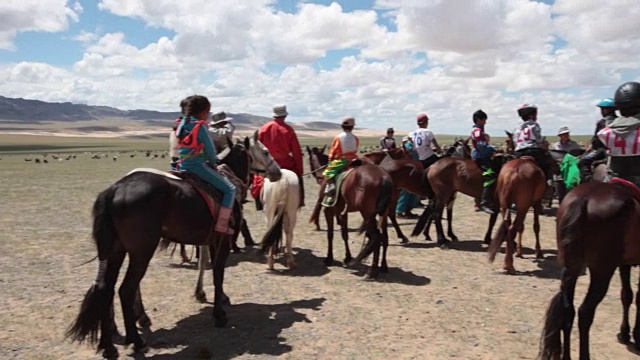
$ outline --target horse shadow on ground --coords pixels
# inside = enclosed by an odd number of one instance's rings
[[[176,353],[151,355],[135,354],[135,359],[231,359],[244,354],[259,355],[270,355],[274,356],[283,355],[291,351],[293,347],[286,343],[286,338],[280,335],[284,329],[290,328],[297,323],[313,323],[306,315],[296,310],[308,309],[318,311],[326,300],[325,298],[314,298],[279,304],[267,304],[245,303],[237,304],[227,308],[230,324],[225,328],[217,328],[213,326],[212,307],[202,308],[199,313],[180,320],[172,329],[160,329],[144,334],[150,349],[178,349]]]
[[[423,286],[431,284],[431,279],[425,276],[417,275],[412,272],[403,270],[396,267],[389,267],[387,273],[379,272],[378,277],[374,279],[368,279],[368,281],[375,281],[387,283],[391,283],[412,286]],[[367,273],[370,267],[369,265],[363,264],[359,264],[349,268],[352,272],[352,274],[363,278]]]
[[[323,262],[324,258],[319,257],[313,254],[313,251],[308,249],[293,248],[294,254],[294,259],[297,265],[296,269],[285,269],[281,270],[277,269],[271,272],[278,275],[294,277],[319,277],[327,274],[331,271]],[[276,260],[276,262],[282,265],[287,263],[285,254],[281,254]]]

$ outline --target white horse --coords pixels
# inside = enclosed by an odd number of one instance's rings
[[[292,252],[293,233],[297,219],[297,212],[299,208],[300,200],[300,185],[298,181],[298,177],[294,172],[285,169],[281,169],[282,176],[280,180],[274,182],[266,178],[260,197],[262,202],[268,229],[261,243],[262,251],[266,252],[268,248],[268,268],[273,271],[275,256],[278,252],[283,230],[286,236],[286,245],[287,267],[293,270],[296,266]]]

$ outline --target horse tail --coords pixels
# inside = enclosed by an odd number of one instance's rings
[[[588,212],[587,214],[588,196],[583,196],[577,198],[567,205],[567,209],[557,221],[558,261],[561,266],[565,266],[565,256],[568,249],[572,254],[577,255],[581,243],[580,239],[584,238],[583,229],[587,220]]]
[[[393,184],[391,178],[387,176],[388,177],[384,177],[379,191],[377,200],[376,205],[376,214],[380,215],[384,213],[388,210],[390,200],[392,195],[393,189]]]
[[[489,262],[492,263],[495,259],[497,253],[508,234],[508,229],[511,224],[510,217],[504,213],[510,210],[505,210],[507,211],[503,211],[502,216],[503,219],[499,227],[496,231],[494,236],[489,246],[488,251]]]
[[[425,208],[423,212],[420,216],[411,234],[411,236],[416,236],[423,232],[427,224],[430,217],[431,217],[432,211],[433,210],[430,203],[430,205]]]
[[[93,215],[94,219],[93,228],[93,238],[97,246],[99,265],[98,274],[94,283],[89,289],[85,295],[78,316],[66,332],[65,337],[81,343],[88,339],[91,344],[95,344],[98,339],[98,332],[102,316],[109,311],[109,302],[113,293],[113,289],[106,288],[104,279],[107,268],[107,260],[112,251],[116,237],[116,231],[112,219],[111,204],[118,186],[113,185],[98,195],[93,207]]]
[[[321,187],[320,192],[321,190],[321,193],[318,198],[311,215],[309,222],[310,223],[317,225],[319,225],[319,218],[322,206],[321,204],[322,198],[322,194],[323,188]]]
[[[562,344],[561,337],[561,332],[564,320],[564,299],[563,292],[561,290],[552,298],[545,316],[545,322],[540,341],[540,351],[537,357],[542,360],[550,360],[559,359],[561,355]]]
[[[280,242],[282,238],[283,225],[285,208],[285,204],[279,204],[276,209],[274,217],[271,223],[271,227],[268,229],[261,242],[261,252],[266,253],[269,249],[273,247],[275,253],[280,246]]]

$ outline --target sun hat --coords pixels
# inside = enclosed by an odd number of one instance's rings
[[[571,132],[570,131],[570,130],[567,126],[563,126],[558,129],[557,135],[559,135],[563,134]]]
[[[277,105],[273,107],[273,112],[272,116],[275,118],[277,118],[286,117],[288,114],[287,110],[286,105]]]

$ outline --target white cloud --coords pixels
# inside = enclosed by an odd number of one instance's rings
[[[0,2],[0,45],[0,49],[14,49],[13,40],[17,33],[27,31],[61,32],[67,29],[70,21],[78,21],[78,14],[82,11],[82,7],[76,2],[70,7],[67,0],[49,0],[45,1],[37,0],[7,0]]]
[[[0,90],[2,94],[54,101],[76,101],[128,109],[141,108],[176,111],[177,100],[194,93],[208,95],[215,109],[269,115],[272,104],[287,103],[293,121],[336,121],[346,114],[355,115],[360,126],[384,129],[392,123],[399,133],[414,128],[416,113],[429,112],[435,133],[466,133],[471,125],[471,113],[480,107],[489,113],[489,132],[498,136],[517,125],[516,107],[528,101],[540,105],[540,121],[545,133],[553,136],[560,125],[569,125],[575,132],[590,133],[598,116],[595,99],[612,94],[618,84],[640,74],[638,24],[639,7],[632,0],[625,0],[604,6],[587,1],[557,0],[554,5],[524,0],[476,1],[468,0],[377,0],[372,10],[347,12],[336,2],[326,6],[301,1],[292,13],[278,10],[274,0],[243,1],[101,0],[98,7],[115,15],[135,18],[147,26],[167,28],[176,34],[139,46],[125,30],[103,34],[101,30],[80,32],[74,37],[85,46],[84,54],[68,69],[32,62],[0,65]],[[66,23],[82,12],[80,4],[57,1]],[[0,44],[11,41],[15,33],[27,27],[2,28],[0,23]],[[343,49],[348,54],[325,67]]]

